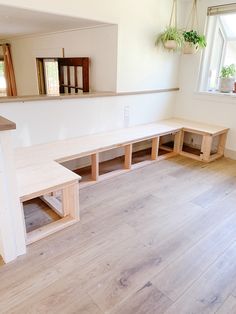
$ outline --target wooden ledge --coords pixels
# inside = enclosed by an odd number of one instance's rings
[[[174,92],[179,91],[179,88],[169,88],[165,89],[149,90],[142,91],[120,92],[115,92],[109,91],[105,92],[91,92],[87,93],[71,94],[64,94],[48,96],[49,95],[31,95],[27,96],[7,97],[0,97],[0,103],[19,102],[40,101],[54,100],[75,99],[93,98],[106,97],[117,97],[128,96],[137,95],[156,94],[161,93]]]
[[[16,129],[16,124],[13,122],[1,116],[0,117],[0,131],[12,130]]]

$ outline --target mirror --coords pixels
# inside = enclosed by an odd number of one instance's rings
[[[46,13],[18,8],[0,5],[0,97],[15,96],[74,94],[86,92],[103,91],[116,91],[117,54],[117,25],[92,20]]]

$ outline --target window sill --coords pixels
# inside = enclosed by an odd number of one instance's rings
[[[216,102],[229,103],[233,103],[235,104],[236,97],[236,93],[230,93],[212,92],[195,92],[194,95],[196,99],[199,99],[208,101],[212,102],[212,101]]]

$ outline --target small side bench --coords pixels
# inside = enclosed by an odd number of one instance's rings
[[[224,154],[227,136],[229,129],[221,126],[209,125],[207,124],[194,122],[181,119],[170,119],[165,121],[169,126],[182,127],[182,132],[179,145],[179,154],[190,158],[205,162],[210,162],[215,160],[225,155]],[[202,141],[199,156],[185,151],[183,149],[184,142],[184,138],[187,133],[198,135],[202,136]],[[215,152],[213,152],[213,142],[218,136],[218,141],[217,148]]]
[[[79,213],[79,183],[80,177],[74,173],[55,162],[50,162],[17,169],[17,177],[19,194],[23,211],[23,202],[39,197],[57,213],[61,218],[60,220],[56,221],[26,234],[26,240],[27,244],[34,242],[75,223],[80,220]],[[61,192],[61,201],[53,195],[60,190]]]

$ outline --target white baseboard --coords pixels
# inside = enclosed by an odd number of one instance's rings
[[[235,160],[236,160],[236,151],[234,151],[229,149],[225,149],[225,157]]]

